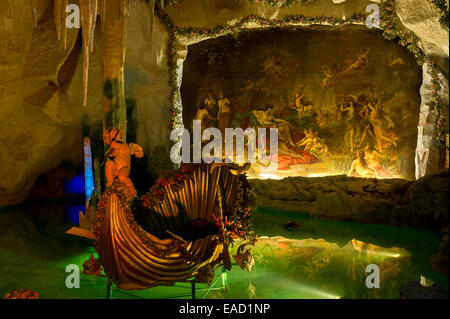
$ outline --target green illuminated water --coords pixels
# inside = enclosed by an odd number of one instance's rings
[[[228,290],[219,289],[207,291],[208,287],[203,284],[197,284],[196,298],[390,298],[398,298],[400,286],[422,275],[431,280],[440,283],[448,293],[448,279],[432,270],[428,258],[436,252],[441,240],[440,232],[397,228],[380,225],[369,225],[346,222],[335,222],[312,219],[304,214],[261,208],[253,216],[254,229],[260,238],[253,251],[256,264],[251,272],[245,272],[236,265],[226,276]],[[92,241],[64,234],[74,224],[65,218],[63,204],[48,204],[32,207],[18,207],[0,212],[0,295],[18,288],[28,288],[38,292],[41,298],[106,298],[107,278],[80,274],[80,288],[67,289],[65,285],[66,276],[65,267],[70,264],[82,265],[93,251]],[[112,286],[111,298],[191,298],[191,287],[189,283],[179,283],[172,287],[158,287],[142,291],[123,292]],[[380,289],[368,289],[365,284],[366,273],[364,268],[369,264],[377,264],[381,269]],[[302,228],[287,231],[283,226],[293,218]],[[223,279],[218,269],[214,288],[223,287]]]

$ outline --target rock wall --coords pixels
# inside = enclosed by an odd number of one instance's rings
[[[145,156],[142,164],[155,180],[160,171],[173,168],[169,157],[170,145],[170,127],[171,115],[168,109],[168,102],[170,91],[168,84],[167,47],[168,34],[165,28],[160,22],[156,16],[150,21],[149,14],[149,9],[146,1],[137,1],[136,6],[132,5],[128,22],[128,29],[125,68],[125,92],[127,100],[132,100],[133,107],[129,112],[128,120],[134,127],[134,136],[132,140],[143,146]]]
[[[88,102],[86,107],[82,106],[80,30],[69,30],[67,48],[57,40],[53,19],[53,0],[39,0],[37,10],[38,22],[36,28],[33,23],[31,1],[2,0],[0,18],[0,101],[2,106],[0,117],[0,206],[17,203],[24,200],[38,176],[59,166],[62,162],[82,163],[82,151],[83,123],[88,127],[93,143],[101,143],[101,136],[102,74],[102,35],[100,27],[96,28],[94,51],[90,59]],[[172,167],[168,157],[171,143],[169,139],[171,115],[167,108],[169,95],[167,59],[167,32],[155,16],[151,24],[149,10],[145,0],[137,0],[132,7],[128,21],[128,36],[125,75],[126,96],[130,106],[130,117],[131,136],[142,145],[147,156],[142,164],[155,178],[160,171]],[[365,13],[365,8],[371,1],[345,1],[337,4],[330,0],[319,0],[315,3],[287,8],[276,8],[260,4],[251,6],[247,0],[187,0],[166,9],[177,26],[186,26],[211,28],[217,25],[231,24],[248,15],[255,14],[274,19],[289,14],[349,16],[354,12]],[[406,27],[418,34],[427,52],[441,58],[442,65],[448,64],[448,31],[437,22],[439,13],[429,4],[431,0],[421,0],[421,9],[410,11],[411,7],[416,8],[417,1],[399,0],[399,15]],[[179,44],[178,52],[180,69],[187,52],[187,42]],[[443,72],[444,81],[448,82],[448,73]],[[434,132],[426,131],[425,140]],[[79,0],[71,0],[70,3],[78,4]]]
[[[35,29],[33,21],[31,1],[2,1],[2,11],[0,15],[0,35],[1,39],[0,62],[0,103],[2,107],[0,114],[0,206],[21,202],[25,199],[38,176],[55,168],[65,161],[79,164],[82,159],[82,129],[83,113],[92,127],[101,122],[101,45],[97,44],[92,55],[88,106],[83,109],[81,99],[81,69],[79,60],[80,46],[79,30],[69,30],[66,50],[62,42],[58,42],[53,21],[53,2],[49,0],[40,1],[37,12],[39,20]]]
[[[434,175],[424,177],[414,182],[398,179],[386,179],[382,180],[374,179],[354,178],[343,175],[313,178],[293,177],[277,180],[250,180],[256,205],[290,211],[307,213],[313,217],[334,220],[367,223],[385,224],[402,227],[434,228],[439,230],[448,225],[449,185],[449,174],[447,170]]]
[[[0,16],[0,72],[0,103],[2,107],[0,115],[0,207],[25,201],[37,177],[58,167],[64,162],[82,166],[82,133],[91,135],[92,143],[102,150],[102,74],[103,70],[102,53],[102,34],[99,22],[96,29],[94,52],[90,55],[88,97],[88,104],[83,108],[82,101],[81,39],[80,29],[68,29],[67,49],[57,40],[53,18],[53,0],[39,0],[37,10],[38,22],[35,28],[33,21],[31,1],[3,0]],[[129,127],[133,138],[143,146],[146,156],[142,165],[156,176],[162,168],[166,168],[168,163],[170,114],[167,110],[167,102],[170,90],[167,84],[166,43],[167,33],[157,19],[153,20],[153,34],[150,38],[149,12],[145,1],[139,1],[132,7],[128,24],[128,41],[125,71],[126,95],[130,109]],[[80,1],[69,1],[76,5]]]

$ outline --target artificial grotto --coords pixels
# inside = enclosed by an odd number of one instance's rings
[[[422,0],[44,0],[23,1],[3,0],[1,16],[0,83],[0,162],[0,296],[10,299],[31,298],[55,299],[112,298],[311,299],[448,298],[448,1]],[[376,264],[383,275],[378,289],[366,288],[366,266]],[[78,265],[80,289],[64,288],[67,265]],[[234,153],[217,138],[232,129],[241,145]],[[252,139],[249,128],[259,133],[257,143]],[[268,129],[278,132],[274,144]]]

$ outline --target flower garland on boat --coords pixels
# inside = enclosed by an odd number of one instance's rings
[[[172,172],[164,178],[158,178],[155,185],[153,185],[147,193],[141,197],[141,202],[143,207],[152,207],[156,206],[164,200],[166,194],[169,189],[174,192],[176,192],[181,189],[184,185],[185,181],[193,178],[193,172],[200,168],[201,164],[190,164],[181,166],[178,170]]]
[[[294,25],[304,26],[313,25],[329,25],[333,28],[338,28],[352,24],[364,24],[366,17],[364,14],[354,14],[348,18],[339,18],[328,16],[312,16],[294,15],[286,16],[281,19],[270,19],[255,15],[250,15],[231,25],[226,25],[218,26],[212,29],[197,29],[189,27],[185,28],[180,28],[175,25],[169,15],[156,3],[156,8],[155,12],[161,21],[166,27],[169,34],[167,63],[169,71],[169,86],[171,90],[169,98],[169,107],[172,117],[170,129],[178,127],[178,120],[181,116],[182,110],[175,107],[175,103],[179,96],[179,88],[177,82],[176,44],[177,36],[193,36],[211,38],[233,34],[245,30],[248,24],[252,23],[264,28],[281,28]],[[380,18],[381,22],[380,26],[383,31],[383,37],[389,40],[394,40],[398,38],[398,43],[402,46],[406,47],[416,58],[418,65],[427,64],[429,73],[432,77],[433,91],[430,101],[431,109],[435,111],[436,117],[435,125],[436,129],[436,142],[439,147],[445,147],[447,131],[444,124],[445,120],[442,113],[442,106],[439,93],[441,89],[441,85],[439,81],[439,70],[436,64],[431,57],[427,56],[419,46],[419,40],[414,34],[405,31],[400,27],[401,23],[395,12],[395,0],[384,0],[380,5]],[[267,4],[278,2],[277,0],[248,0],[255,2],[264,2]]]

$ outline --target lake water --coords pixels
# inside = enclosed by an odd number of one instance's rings
[[[253,216],[253,225],[259,239],[253,251],[256,263],[251,272],[245,272],[236,265],[225,276],[217,269],[214,285],[196,284],[196,298],[285,298],[289,299],[332,298],[399,298],[399,288],[404,284],[421,276],[441,284],[448,294],[448,278],[433,271],[428,258],[437,251],[441,238],[440,232],[411,229],[404,229],[380,225],[369,225],[346,222],[336,222],[313,219],[299,212],[287,212],[259,207]],[[72,200],[4,208],[0,209],[0,296],[18,288],[27,288],[39,293],[40,298],[82,298],[107,298],[107,278],[80,274],[80,289],[68,289],[65,285],[67,264],[76,264],[82,269],[82,264],[93,252],[93,241],[65,234],[77,221],[77,214],[84,202]],[[110,298],[191,298],[191,285],[187,283],[178,283],[171,287],[157,287],[142,291],[122,291],[113,285]],[[366,288],[366,267],[371,264],[377,265],[380,270],[380,288]],[[284,225],[293,219],[301,226],[296,229],[286,229]],[[231,253],[236,250],[236,244]]]

